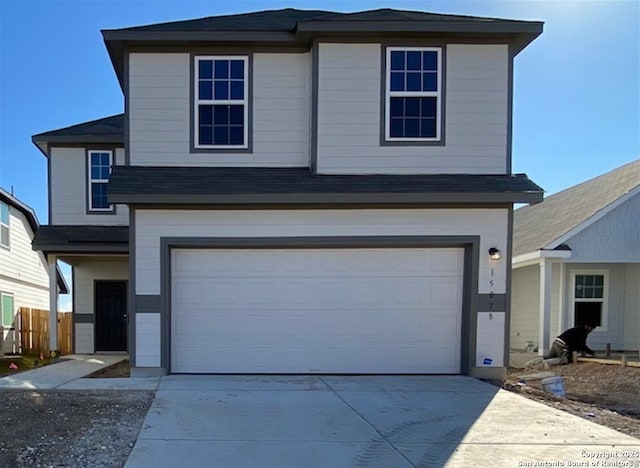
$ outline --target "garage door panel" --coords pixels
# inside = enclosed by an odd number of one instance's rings
[[[198,250],[173,250],[171,329],[172,327],[172,372],[235,373],[400,373],[459,372],[460,325],[462,281],[462,249],[340,249]],[[440,265],[448,259],[454,267]],[[443,272],[439,273],[430,270],[434,265]]]

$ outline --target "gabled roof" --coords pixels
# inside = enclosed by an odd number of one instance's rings
[[[32,141],[47,157],[47,145],[55,143],[91,143],[124,144],[124,113],[111,116],[91,121],[78,124],[63,128],[41,133],[32,136]]]
[[[594,217],[600,214],[617,201],[635,191],[640,192],[640,160],[636,160],[602,175],[579,184],[546,198],[542,203],[517,209],[514,213],[513,255],[515,256],[537,251],[541,249],[552,249],[559,248],[564,236],[584,224]]]
[[[517,202],[534,203],[542,200],[542,189],[532,182],[524,174],[506,175],[431,174],[405,175],[330,175],[314,174],[307,168],[215,167],[181,167],[115,166],[108,187],[108,196],[111,203],[188,205],[193,204],[312,205],[325,204],[337,205],[434,204],[512,203]]]
[[[286,9],[218,16],[102,31],[105,43],[121,86],[124,84],[124,50],[127,45],[136,45],[160,47],[180,44],[190,46],[214,43],[228,45],[259,46],[267,44],[282,47],[309,47],[315,37],[337,36],[342,37],[404,37],[412,39],[442,37],[450,35],[467,40],[480,40],[489,36],[493,39],[500,37],[504,42],[512,45],[514,56],[542,33],[543,22],[513,20],[457,15],[437,14],[418,11],[397,10],[388,8],[350,13],[343,13],[320,10],[301,10],[288,8]]]
[[[10,193],[0,187],[0,201],[5,203],[21,212],[25,217],[34,235],[38,230],[40,226],[36,215],[33,209],[19,200]],[[57,283],[61,294],[68,294],[68,286],[58,266],[57,271]]]

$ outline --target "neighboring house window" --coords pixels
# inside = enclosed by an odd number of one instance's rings
[[[194,139],[196,148],[243,149],[248,147],[248,56],[197,56],[195,60],[195,74]]]
[[[5,293],[0,293],[0,305],[2,321],[1,325],[5,328],[9,328],[13,326],[14,322],[14,299],[13,295]]]
[[[430,47],[387,47],[386,52],[385,126],[385,141],[434,142],[441,140],[442,118],[441,114],[442,88],[442,49]]]
[[[107,186],[113,162],[113,155],[112,151],[103,151],[105,150],[95,151],[93,150],[88,152],[88,163],[89,167],[88,174],[88,189],[89,211],[94,212],[113,212],[113,205],[110,205],[107,200]]]
[[[10,219],[9,206],[4,203],[0,203],[0,246],[7,248],[11,247],[10,246]]]
[[[606,305],[607,277],[604,273],[598,274],[589,272],[587,273],[575,273],[574,278],[574,326],[580,326],[589,323],[602,329],[606,330]]]

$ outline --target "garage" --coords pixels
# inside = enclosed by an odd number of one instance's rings
[[[464,253],[462,248],[376,248],[178,249],[171,249],[171,305],[170,334],[171,373],[316,373],[371,374],[408,373],[459,373]]]

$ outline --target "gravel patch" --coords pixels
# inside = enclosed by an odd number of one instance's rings
[[[0,426],[0,467],[63,467],[67,468],[102,467],[123,467],[135,443],[147,412],[154,398],[154,392],[134,391],[60,391],[55,390],[37,391],[8,390],[0,392],[0,412],[2,419]]]

